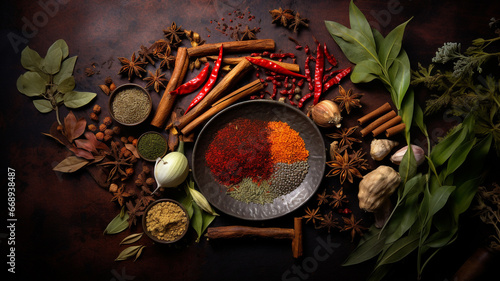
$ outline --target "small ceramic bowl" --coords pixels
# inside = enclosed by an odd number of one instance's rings
[[[141,86],[137,84],[132,83],[128,83],[119,86],[111,93],[108,102],[108,106],[109,112],[112,118],[118,123],[127,126],[133,126],[138,125],[144,122],[149,116],[152,110],[152,102],[151,97],[146,89]],[[123,100],[119,98],[124,92],[130,90],[134,90],[139,92],[143,94],[143,97],[137,96],[132,99],[127,105],[127,101]],[[134,118],[133,114],[136,114],[140,110],[132,103],[137,102],[138,98],[143,98],[146,105],[143,112],[139,118]],[[119,103],[124,109],[121,114],[114,112],[115,103]]]
[[[158,132],[154,131],[149,131],[144,133],[138,138],[137,147],[137,151],[139,155],[143,160],[151,162],[155,162],[156,161],[158,157],[162,157],[167,153],[168,149],[168,145],[167,140],[164,135]],[[161,153],[152,157],[150,155],[149,157],[142,152],[140,148],[142,145],[141,141],[144,141],[144,136],[148,135],[150,134],[154,134],[160,136],[165,146],[165,147]]]
[[[145,211],[143,215],[142,222],[143,231],[145,232],[147,236],[155,242],[163,244],[170,244],[178,241],[184,237],[187,232],[189,228],[190,221],[188,213],[186,209],[177,201],[170,199],[159,199],[149,204]],[[160,239],[147,230],[147,218],[148,214],[152,207],[163,202],[170,202],[175,204],[181,208],[184,214],[187,219],[185,230],[177,237],[175,239],[167,241],[167,240]]]

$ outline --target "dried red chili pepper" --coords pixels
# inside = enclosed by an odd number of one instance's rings
[[[324,69],[324,56],[323,51],[321,48],[321,44],[319,43],[317,44],[316,65],[315,69],[314,86],[314,97],[313,104],[315,105],[318,103],[323,90],[323,85],[322,81]]]
[[[222,59],[223,49],[223,45],[221,45],[220,48],[219,54],[214,67],[211,72],[210,77],[205,85],[195,98],[192,101],[188,107],[185,112],[185,114],[193,107],[204,98],[209,91],[213,88],[217,79],[218,73],[221,65]]]
[[[351,71],[352,68],[350,67],[343,70],[338,74],[334,77],[324,84],[324,89],[325,91],[329,89],[332,86],[339,83],[341,80],[343,78],[348,75]]]
[[[325,75],[324,74],[323,80],[324,84],[326,82],[335,75],[345,70],[346,69],[339,69],[332,71]]]
[[[312,81],[312,79],[309,65],[310,57],[311,56],[307,56],[305,61],[304,70],[304,71],[308,85],[310,91],[313,91],[314,87]]]
[[[337,65],[337,61],[335,57],[328,52],[330,51],[328,51],[326,43],[324,45],[324,53],[328,62],[333,66],[336,66]]]
[[[175,95],[176,94],[181,95],[188,94],[193,92],[201,86],[205,81],[208,76],[209,65],[208,61],[205,66],[197,76],[191,80],[181,85],[169,94]]]
[[[282,54],[276,53],[271,53],[269,57],[272,58],[282,58],[280,59],[289,57],[291,58],[295,58],[295,54],[291,53],[280,53]]]
[[[291,71],[283,67],[272,61],[265,59],[258,59],[251,57],[246,57],[247,60],[253,64],[267,69],[280,74],[294,76],[304,78],[306,78],[306,76]]]
[[[299,100],[298,107],[301,108],[302,108],[305,101],[311,97],[312,97],[312,93],[311,92],[305,95]]]

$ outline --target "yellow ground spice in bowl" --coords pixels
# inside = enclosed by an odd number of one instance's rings
[[[145,214],[145,231],[152,239],[158,242],[170,243],[179,240],[187,231],[189,220],[186,211],[176,202],[172,200],[160,200],[161,202],[154,203]]]
[[[300,137],[298,132],[292,129],[287,123],[279,121],[272,121],[267,124],[269,131],[268,139],[271,144],[270,147],[271,157],[274,163],[284,163],[291,164],[300,161],[307,161],[309,154],[308,150],[306,150],[304,140]]]

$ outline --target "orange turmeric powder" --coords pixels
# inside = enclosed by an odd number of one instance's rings
[[[268,140],[271,144],[270,149],[271,157],[273,163],[285,163],[289,164],[301,161],[307,161],[309,154],[305,147],[305,143],[297,131],[293,130],[288,124],[280,121],[273,121],[266,124],[269,131]]]

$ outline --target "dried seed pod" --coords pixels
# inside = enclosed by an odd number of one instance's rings
[[[99,85],[99,88],[107,95],[109,95],[111,91],[109,87],[106,85]]]
[[[386,139],[373,139],[370,146],[370,154],[372,158],[373,159],[379,161],[383,160],[391,151],[391,150],[399,144],[398,142]]]

